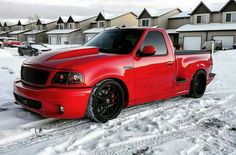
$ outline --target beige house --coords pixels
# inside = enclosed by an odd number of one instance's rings
[[[58,20],[57,25],[57,29],[55,30],[50,31],[46,33],[48,35],[49,39],[49,44],[79,44],[81,45],[85,43],[85,36],[82,32],[90,28],[91,28],[91,23],[95,21],[96,17],[97,16],[89,16],[91,17],[85,16],[78,16],[72,15],[68,17],[60,17]]]
[[[236,41],[236,4],[235,0],[230,0],[226,3],[212,4],[206,4],[202,2],[190,13],[190,24],[187,24],[177,29],[176,31],[179,32],[179,41],[182,45],[184,50],[200,50],[203,46],[204,42],[211,40],[214,40],[222,43],[223,48],[227,49],[232,48]]]
[[[27,19],[23,19],[19,20],[15,31],[13,31],[9,32],[8,36],[11,37],[17,38],[16,39],[16,40],[21,41],[26,41],[27,39],[25,34],[23,33],[30,31],[36,27],[36,21],[34,21]]]
[[[137,17],[133,12],[119,13],[117,14],[105,12],[100,12],[95,21],[96,21],[96,26],[95,23],[91,23],[93,28],[91,29],[89,29],[83,32],[86,36],[86,41],[90,40],[92,38],[99,33],[104,30],[107,29],[114,27],[137,27],[138,24]]]
[[[48,36],[46,34],[47,31],[53,30],[57,28],[57,20],[55,19],[45,19],[39,18],[36,23],[36,27],[32,30],[24,33],[26,35],[27,41],[33,41],[41,43],[48,43]]]
[[[173,16],[169,18],[168,19],[168,27],[167,32],[169,35],[172,41],[174,46],[177,48],[180,48],[178,47],[179,45],[179,33],[175,30],[177,29],[184,25],[189,24],[190,24],[190,12],[186,11],[184,11],[180,13]]]
[[[145,8],[141,13],[138,18],[138,26],[141,27],[159,27],[163,28],[168,29],[168,18],[180,13],[181,11],[180,9],[176,8],[157,9],[147,9]]]

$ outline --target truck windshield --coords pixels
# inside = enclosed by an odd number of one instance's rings
[[[106,30],[102,32],[86,43],[84,46],[90,46],[97,47],[99,48],[99,52],[105,53],[118,54],[128,54],[132,52],[135,47],[135,46],[141,37],[143,32],[143,30],[131,29],[113,29],[111,30]]]

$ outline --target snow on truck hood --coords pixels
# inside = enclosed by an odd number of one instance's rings
[[[60,50],[56,51],[52,51],[33,58],[29,59],[24,62],[24,65],[29,65],[42,67],[62,69],[70,69],[81,64],[89,61],[93,59],[97,59],[101,57],[104,57],[104,55],[100,54],[99,56],[99,48],[89,47],[84,47],[80,48],[76,48]]]

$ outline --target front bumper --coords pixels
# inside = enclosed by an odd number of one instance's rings
[[[75,89],[61,88],[37,88],[24,85],[20,80],[16,80],[14,83],[14,93],[16,100],[17,104],[21,105],[25,108],[31,111],[39,114],[46,117],[60,118],[65,119],[79,118],[83,118],[84,117],[86,113],[86,109],[90,94],[92,90],[92,88],[79,88]],[[63,112],[59,109],[62,107],[64,108],[64,112]]]

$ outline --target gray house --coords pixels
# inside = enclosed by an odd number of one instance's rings
[[[13,19],[9,19],[7,20],[2,20],[1,24],[2,26],[0,33],[0,37],[8,37],[9,32],[16,30],[17,30],[18,26],[18,24],[17,26],[19,20]]]
[[[138,24],[137,17],[133,12],[117,13],[100,12],[95,21],[95,24],[93,21],[91,24],[91,28],[93,29],[89,29],[83,32],[86,36],[86,41],[90,39],[102,31],[106,29],[109,29],[113,27],[124,27],[122,26],[129,27],[137,27]]]
[[[22,41],[26,41],[27,39],[25,34],[23,33],[30,31],[36,27],[36,21],[34,21],[27,19],[22,19],[18,21],[17,28],[16,28],[17,30],[9,32],[9,37],[13,37],[17,39],[15,40]]]
[[[92,22],[94,22],[96,18],[96,16],[92,16],[88,17],[84,16],[76,16],[72,15],[68,17],[67,16],[67,20],[65,17],[60,17],[58,20],[57,25],[57,29],[55,30],[50,31],[46,33],[49,37],[49,44],[81,44],[81,45],[85,43],[85,36],[82,32],[90,28]]]
[[[163,28],[168,29],[168,18],[180,13],[181,11],[180,9],[176,8],[157,9],[147,9],[145,8],[141,13],[138,18],[138,26],[141,27],[158,27],[156,26]]]
[[[47,37],[46,32],[57,28],[57,20],[55,19],[45,19],[39,18],[36,23],[36,27],[32,30],[25,33],[24,34],[26,35],[27,41],[33,41],[43,43],[48,43],[48,35]]]
[[[205,3],[201,2],[190,14],[190,24],[187,24],[177,29],[176,31],[179,32],[179,41],[182,45],[184,50],[200,50],[202,47],[205,41],[214,40],[222,43],[223,48],[232,48],[234,43],[236,42],[235,37],[236,39],[236,4],[235,0],[229,0],[227,3],[211,4],[206,5]]]

